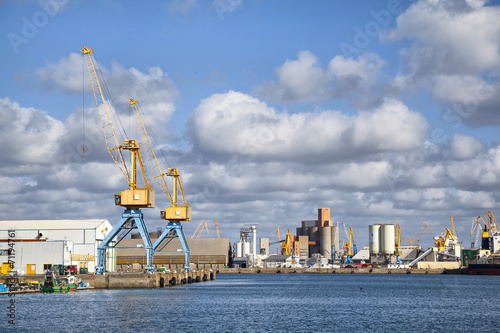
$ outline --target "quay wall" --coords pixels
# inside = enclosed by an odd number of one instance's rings
[[[364,268],[223,268],[216,271],[220,274],[235,273],[245,274],[272,273],[294,273],[301,274],[305,273],[328,274],[467,274],[467,270],[465,268],[453,269],[440,268],[428,269],[417,269],[413,268],[409,269],[399,269],[377,268]]]
[[[157,288],[168,287],[178,285],[208,281],[216,279],[216,271],[206,270],[183,272],[158,272],[150,274],[132,273],[108,273],[104,275],[81,274],[77,275],[81,280],[81,282],[87,283],[95,289],[112,289],[135,288]],[[44,275],[22,275],[15,278],[18,284],[28,281],[37,281],[41,283],[44,279]],[[10,276],[6,275],[0,275],[0,283],[4,283],[8,284],[10,281]]]

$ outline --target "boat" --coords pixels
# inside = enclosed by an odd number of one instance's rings
[[[65,276],[58,278],[51,272],[46,274],[41,289],[42,292],[64,292],[76,290],[80,283],[80,279],[78,277],[71,275]]]
[[[488,256],[484,256],[476,259],[468,258],[465,259],[466,267],[469,275],[500,275],[500,255],[490,255]]]

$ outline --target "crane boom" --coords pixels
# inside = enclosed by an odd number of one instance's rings
[[[106,105],[101,86],[99,82],[92,57],[93,49],[85,47],[80,51],[85,57],[87,67],[97,108],[108,151],[116,164],[128,182],[130,178],[121,150],[119,142]]]
[[[144,152],[150,166],[153,177],[162,190],[171,202],[172,206],[167,208],[161,212],[161,218],[171,221],[191,221],[191,209],[185,198],[184,192],[178,169],[168,168],[166,173],[162,172],[161,168],[148,135],[138,107],[138,101],[131,98],[128,102],[133,111],[139,131]],[[166,176],[173,177],[173,184],[172,193],[170,192],[165,178]],[[182,205],[178,205],[178,191],[180,191],[182,198]]]
[[[220,234],[219,227],[217,219],[214,218],[217,235],[217,238],[220,238]]]

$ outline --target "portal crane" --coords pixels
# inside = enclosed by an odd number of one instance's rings
[[[400,258],[400,256],[402,253],[402,251],[400,251],[401,235],[401,229],[399,224],[396,220],[395,226],[396,228],[395,247],[395,251],[396,259],[394,262],[394,264],[403,264],[403,262]]]
[[[287,229],[287,233],[283,242],[282,243],[282,247],[281,254],[284,255],[289,255],[292,253],[293,245],[293,237],[289,229]]]
[[[345,264],[352,264],[353,262],[351,257],[354,255],[354,246],[355,248],[353,234],[352,229],[353,228],[349,227],[349,231],[348,233],[347,240],[344,247],[345,247],[345,251],[344,253],[347,257],[344,263]],[[345,223],[344,226],[345,228]]]
[[[480,241],[482,233],[482,228],[481,221],[482,221],[486,224],[483,219],[482,216],[479,216],[473,220],[471,230],[470,236],[473,236],[474,232],[476,232],[474,240],[474,242],[472,242],[471,247],[472,248],[476,247],[480,249],[481,245]]]
[[[145,154],[151,169],[153,177],[171,203],[171,207],[167,207],[166,209],[161,211],[161,218],[165,220],[169,221],[164,231],[152,246],[154,251],[160,251],[174,238],[178,237],[183,247],[185,258],[185,270],[189,271],[190,250],[184,235],[181,222],[191,220],[191,208],[185,198],[183,187],[178,169],[172,168],[168,168],[166,173],[162,172],[162,169],[154,151],[151,141],[149,137],[140,112],[138,108],[138,100],[130,99],[128,103],[131,107],[135,117]],[[173,180],[172,191],[171,193],[167,185],[166,177],[172,177]],[[178,200],[178,193],[180,192],[182,199],[182,204]]]
[[[99,245],[97,251],[97,259],[96,274],[105,274],[106,268],[106,253],[108,249],[116,248],[119,242],[133,229],[139,229],[142,238],[146,249],[146,271],[151,272],[154,270],[153,265],[153,246],[143,218],[140,208],[153,208],[155,204],[155,198],[154,191],[149,183],[145,172],[139,147],[136,140],[125,139],[120,146],[111,118],[111,115],[108,109],[92,56],[93,50],[86,47],[79,51],[84,55],[101,124],[108,151],[117,166],[128,182],[129,188],[115,195],[115,204],[125,208],[121,219]],[[143,188],[137,187],[137,164],[139,164],[144,184]],[[131,158],[130,163],[130,172],[128,169],[123,156],[122,150],[126,150],[130,151]],[[121,237],[111,245],[112,241],[117,236]]]
[[[448,240],[455,240],[455,239],[452,233],[449,228],[446,228],[445,232],[443,235],[436,237],[435,238],[435,244],[437,247],[439,252],[445,249]]]

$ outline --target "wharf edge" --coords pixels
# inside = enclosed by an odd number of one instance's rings
[[[264,274],[283,273],[297,273],[301,274],[305,273],[322,274],[431,274],[435,275],[442,274],[453,274],[464,275],[468,274],[466,268],[450,269],[441,268],[437,269],[399,269],[377,268],[222,268],[217,270],[217,273],[222,274],[236,273],[247,274],[256,274],[260,273]]]

